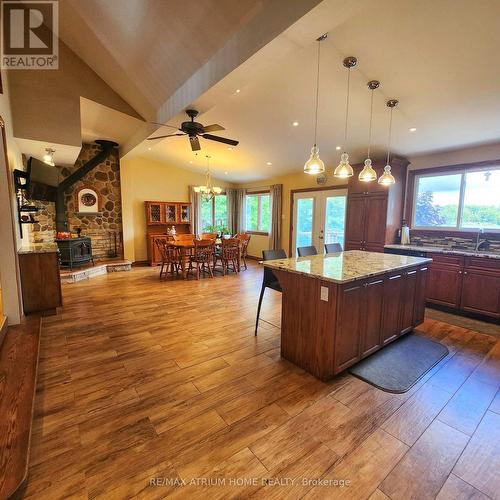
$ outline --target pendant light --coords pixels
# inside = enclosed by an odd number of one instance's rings
[[[222,192],[222,188],[216,186],[212,186],[210,167],[209,162],[211,157],[207,155],[206,184],[201,186],[195,186],[193,189],[195,193],[201,193],[202,198],[207,201],[209,201]]]
[[[388,186],[396,183],[395,179],[391,172],[390,159],[391,138],[392,130],[392,124],[393,110],[398,104],[398,100],[394,99],[389,99],[386,104],[390,109],[389,133],[388,137],[387,156],[387,163],[384,168],[384,172],[378,180],[379,184]]]
[[[350,71],[352,67],[356,66],[358,60],[354,57],[350,56],[343,60],[343,65],[348,69],[347,86],[346,108],[345,121],[344,146],[344,150],[341,156],[341,160],[334,172],[334,176],[340,178],[345,178],[353,176],[354,172],[349,162],[349,157],[346,151],[347,149],[347,142],[348,122],[349,108],[350,86]]]
[[[318,116],[319,94],[320,70],[320,50],[321,42],[326,39],[328,35],[325,33],[317,39],[318,45],[317,64],[316,87],[315,116],[314,141],[314,145],[311,150],[311,155],[304,165],[304,173],[311,174],[311,175],[323,173],[325,170],[324,162],[319,158],[319,149],[317,146],[317,134]]]
[[[377,180],[377,176],[376,172],[372,166],[372,161],[370,157],[372,138],[372,130],[373,108],[373,100],[374,90],[380,86],[380,82],[376,80],[368,81],[367,87],[371,90],[370,114],[369,129],[369,138],[368,145],[367,158],[364,163],[364,166],[358,177],[359,180],[365,182],[369,182]]]

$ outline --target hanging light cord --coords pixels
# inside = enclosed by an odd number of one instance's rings
[[[390,155],[391,139],[392,127],[393,107],[391,107],[390,114],[389,133],[388,137],[387,156],[387,161],[386,165],[389,165]]]
[[[317,72],[316,91],[315,114],[315,118],[314,141],[314,146],[316,146],[317,140],[317,132],[318,118],[319,96],[319,92],[320,70],[320,54],[321,40],[318,40],[318,47],[317,68]]]
[[[373,109],[373,105],[374,89],[372,89],[371,92],[371,100],[370,111],[369,132],[369,136],[368,147],[367,158],[370,159],[371,146],[372,140],[372,127]]]
[[[344,143],[344,153],[347,149],[348,126],[348,124],[349,104],[350,90],[350,72],[351,68],[349,66],[348,70],[347,85],[346,110],[345,126]]]

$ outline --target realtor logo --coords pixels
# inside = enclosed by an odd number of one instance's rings
[[[1,69],[58,69],[58,1],[1,1],[2,28],[1,47]]]

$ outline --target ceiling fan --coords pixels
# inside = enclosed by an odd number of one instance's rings
[[[200,123],[194,121],[194,120],[198,114],[198,111],[191,109],[186,110],[186,114],[190,117],[191,121],[182,122],[180,128],[175,127],[170,125],[158,124],[159,125],[170,127],[180,131],[181,133],[176,133],[148,138],[147,140],[154,140],[168,137],[188,135],[192,151],[197,151],[201,150],[200,143],[198,137],[202,137],[206,139],[227,144],[231,146],[237,146],[240,142],[211,134],[207,132],[226,130],[222,126],[215,124],[204,126]]]

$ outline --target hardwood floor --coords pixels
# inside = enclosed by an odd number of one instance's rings
[[[429,319],[419,329],[421,334],[445,343],[451,352],[406,394],[389,395],[346,373],[325,384],[279,357],[280,294],[266,290],[258,336],[252,335],[262,270],[252,263],[247,270],[238,275],[197,280],[159,281],[157,268],[134,268],[131,272],[111,274],[63,287],[64,307],[58,316],[43,318],[39,373],[27,490],[27,498],[231,498],[326,498],[417,499],[500,498],[500,342],[497,338]]]

